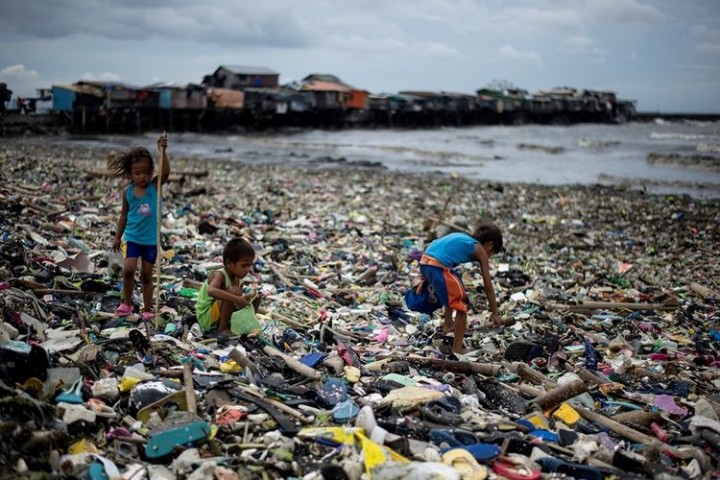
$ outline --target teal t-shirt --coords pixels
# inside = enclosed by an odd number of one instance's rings
[[[143,245],[157,245],[157,188],[152,181],[147,187],[144,195],[139,198],[135,197],[133,183],[126,188],[125,194],[128,205],[127,221],[124,233],[125,242],[131,242]]]
[[[425,254],[434,258],[449,268],[452,269],[461,264],[474,261],[475,245],[480,243],[471,236],[465,233],[455,232],[435,240],[426,249]]]

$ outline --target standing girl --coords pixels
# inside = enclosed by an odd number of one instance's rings
[[[115,312],[116,316],[125,317],[133,312],[132,297],[135,284],[135,273],[137,268],[138,258],[142,259],[140,274],[143,298],[142,320],[150,320],[154,318],[151,307],[153,294],[153,267],[157,259],[157,241],[158,223],[157,200],[157,177],[153,177],[154,169],[154,161],[149,151],[143,147],[135,147],[122,154],[110,156],[108,160],[108,170],[116,176],[129,178],[129,183],[122,193],[122,207],[114,239],[113,250],[120,250],[123,235],[126,243],[126,252],[123,269],[123,301]],[[166,182],[170,173],[169,159],[166,152],[167,146],[167,136],[163,133],[157,142],[162,151],[162,163],[159,176],[162,185]]]

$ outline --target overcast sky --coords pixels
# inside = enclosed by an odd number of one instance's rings
[[[280,73],[281,84],[298,80],[312,72],[333,73],[348,83],[375,93],[408,90],[440,90],[470,93],[498,79],[532,91],[561,85],[614,91],[622,98],[637,100],[639,111],[720,113],[720,0],[307,0],[302,2],[287,0],[0,0],[0,77],[16,94],[33,95],[35,88],[87,79],[115,80],[141,86],[158,81],[199,82],[220,65],[264,66]]]

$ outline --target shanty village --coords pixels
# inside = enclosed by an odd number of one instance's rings
[[[74,133],[134,133],[157,129],[205,132],[292,127],[327,128],[362,127],[418,127],[537,123],[562,125],[581,122],[621,122],[632,120],[636,114],[635,101],[619,99],[614,92],[565,87],[533,92],[515,87],[507,82],[496,82],[473,93],[438,91],[400,91],[396,93],[372,93],[358,86],[354,86],[331,74],[310,74],[301,80],[279,85],[280,73],[265,67],[222,65],[195,84],[158,83],[141,87],[121,83],[83,80],[38,90],[36,98],[18,98],[10,111],[18,113],[40,113],[39,105],[45,105],[44,114],[33,119],[6,118],[4,127],[11,130],[14,123],[32,129],[41,125],[65,128]],[[1,86],[7,93],[12,86]]]

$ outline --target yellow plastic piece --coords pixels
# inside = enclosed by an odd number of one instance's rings
[[[547,422],[544,416],[538,414],[534,414],[527,419],[538,429],[544,430],[548,430],[549,427]]]
[[[371,470],[375,467],[388,461],[407,463],[409,460],[391,449],[381,445],[369,439],[361,428],[335,427],[319,427],[317,428],[306,428],[297,433],[301,437],[320,437],[329,438],[339,443],[359,447],[362,451],[366,473],[371,479]]]
[[[568,404],[563,402],[553,414],[554,417],[569,426],[574,426],[580,419],[579,413]]]
[[[125,392],[129,391],[136,385],[142,381],[141,379],[133,377],[126,377],[121,380],[119,387],[119,392]]]
[[[100,452],[96,446],[91,442],[85,439],[81,439],[70,446],[68,450],[70,454],[74,454],[73,455],[86,453],[99,454]]]
[[[243,371],[243,367],[235,362],[234,360],[228,360],[220,365],[220,371],[224,373],[238,373]]]

